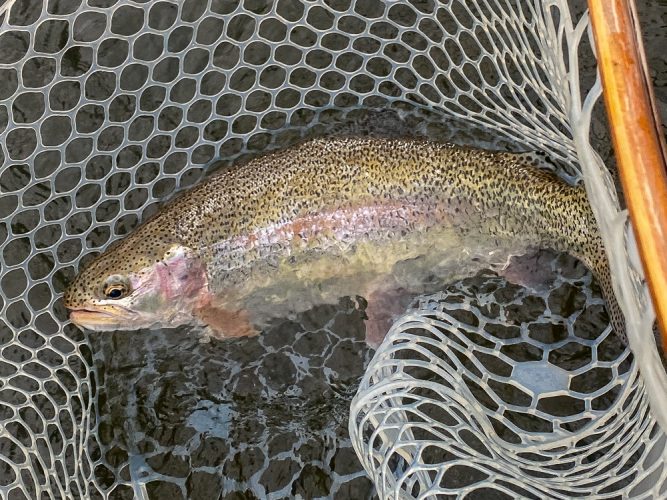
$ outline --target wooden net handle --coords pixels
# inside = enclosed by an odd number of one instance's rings
[[[663,347],[667,353],[667,189],[666,148],[662,133],[648,73],[634,0],[588,0],[589,9],[604,92],[604,99],[611,127],[613,142],[623,189],[638,244],[639,250],[662,335]]]

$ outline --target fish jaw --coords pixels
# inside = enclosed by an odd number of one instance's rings
[[[66,301],[66,306],[70,312],[70,320],[77,326],[95,331],[134,330],[145,328],[172,327],[199,323],[196,314],[197,310],[211,301],[205,264],[186,247],[174,246],[165,253],[164,258],[135,272],[129,273],[126,277],[131,285],[131,293],[120,299],[108,299],[91,290],[86,299],[75,303]],[[101,275],[113,275],[113,268]]]
[[[109,305],[105,306],[96,306],[94,304],[92,309],[74,309],[70,311],[70,321],[79,327],[95,331],[105,331],[123,329],[125,325],[136,323],[136,315],[130,313],[122,308]]]

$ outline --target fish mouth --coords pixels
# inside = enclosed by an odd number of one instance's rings
[[[123,309],[114,307],[112,311],[96,309],[79,308],[70,310],[69,318],[71,322],[80,327],[96,331],[106,331],[120,329],[131,325],[134,315]]]

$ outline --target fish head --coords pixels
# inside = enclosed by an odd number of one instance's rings
[[[64,302],[70,313],[70,320],[78,326],[98,331],[125,330],[155,327],[171,327],[196,322],[195,311],[210,301],[206,266],[189,247],[173,243],[148,243],[138,238],[131,238],[110,249],[93,260],[74,280],[64,294]]]

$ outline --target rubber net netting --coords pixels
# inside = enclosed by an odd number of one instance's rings
[[[586,41],[586,15],[561,1],[393,1],[203,0],[140,2],[121,0],[9,0],[0,7],[0,491],[1,498],[239,498],[416,496],[446,492],[469,498],[662,495],[664,436],[648,407],[647,387],[659,395],[664,386],[654,352],[637,342],[653,316],[639,272],[625,248],[626,223],[607,172],[590,142],[609,160],[609,140],[596,101],[595,59]],[[441,295],[421,298],[395,326],[376,355],[364,344],[363,303],[346,300],[277,322],[262,337],[204,344],[191,329],[85,334],[69,324],[59,294],[84,263],[158,209],[159,203],[220,166],[310,137],[336,133],[365,133],[369,130],[503,149],[547,151],[568,178],[584,177],[612,252],[623,304],[630,321],[632,354],[610,333],[598,288],[579,262],[546,252],[533,257],[548,274],[548,287],[520,288],[489,272],[450,285]]]

